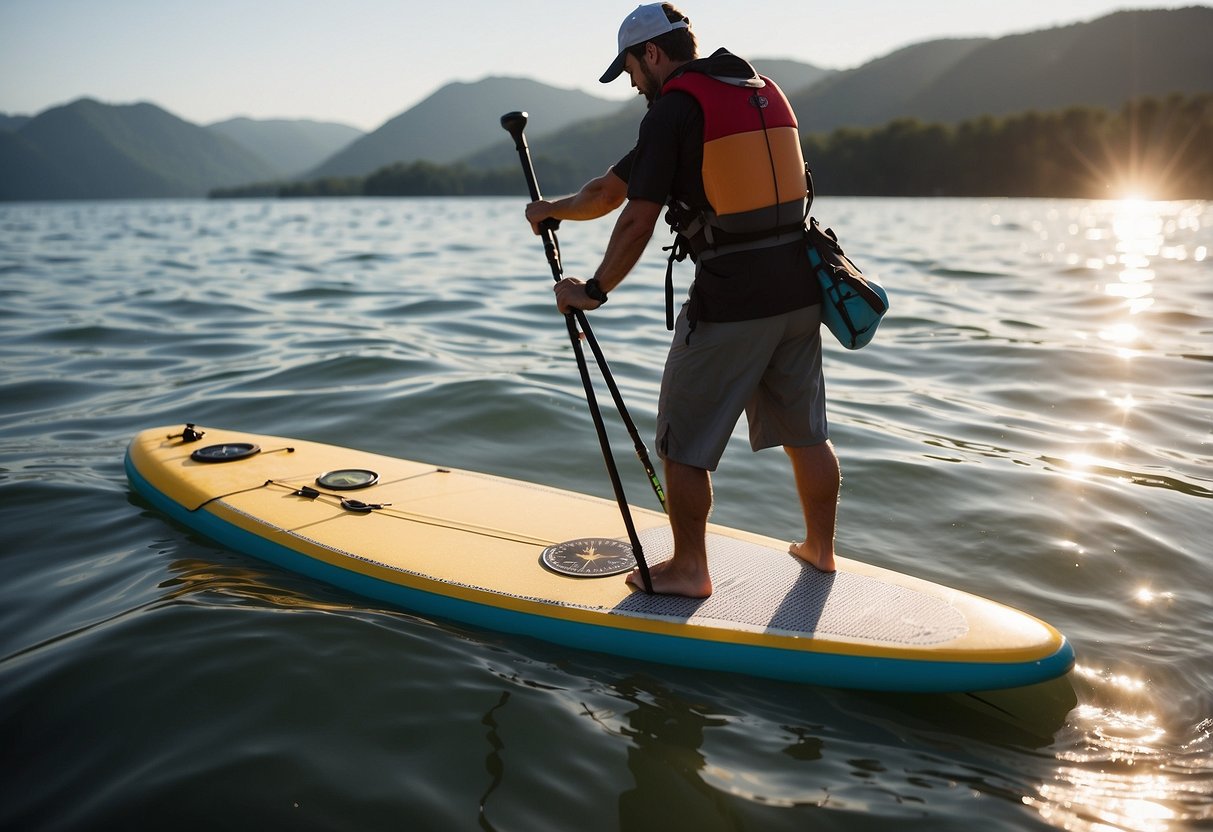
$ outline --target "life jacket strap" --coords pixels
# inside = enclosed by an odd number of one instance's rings
[[[670,252],[667,264],[665,283],[666,309],[666,324],[668,332],[674,330],[674,296],[673,269],[674,263],[683,261],[692,252],[687,238],[676,232],[673,244],[662,248],[662,250]]]
[[[706,261],[718,256],[750,250],[777,246],[803,238],[807,232],[803,221],[750,234],[730,234],[715,228],[715,244],[694,251],[697,262]],[[695,246],[693,239],[690,245]]]

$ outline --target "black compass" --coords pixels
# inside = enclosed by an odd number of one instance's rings
[[[541,561],[549,569],[562,574],[581,577],[600,577],[619,574],[635,567],[636,561],[630,544],[616,539],[604,538],[584,538],[565,542],[548,547],[542,552]]]
[[[353,490],[368,487],[378,482],[379,476],[376,472],[366,469],[339,469],[324,473],[317,477],[316,482],[320,486],[334,490]]]
[[[241,442],[234,442],[207,446],[196,450],[190,455],[194,461],[211,463],[228,462],[243,459],[254,455],[260,452],[260,447],[256,444]]]

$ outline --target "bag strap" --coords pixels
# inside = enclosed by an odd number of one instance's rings
[[[844,283],[851,288],[875,311],[882,314],[887,310],[887,305],[869,284],[858,267],[845,254],[834,231],[830,228],[823,229],[815,218],[811,218],[808,231],[808,241],[817,251],[822,263],[834,281]]]

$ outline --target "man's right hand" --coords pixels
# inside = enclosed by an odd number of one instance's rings
[[[556,283],[553,288],[556,297],[558,310],[563,314],[567,314],[576,309],[587,311],[598,308],[602,302],[589,297],[586,293],[584,281],[576,278],[566,277]]]

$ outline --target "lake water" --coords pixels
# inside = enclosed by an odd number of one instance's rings
[[[467,628],[382,607],[221,548],[165,520],[128,489],[121,464],[126,443],[141,428],[188,422],[311,439],[611,496],[562,319],[553,311],[548,266],[514,199],[0,204],[0,522],[4,531],[0,601],[0,829],[382,829],[587,830],[974,829],[1178,830],[1213,825],[1213,203],[825,199],[814,210],[863,268],[886,284],[894,307],[873,344],[857,354],[827,347],[830,428],[845,471],[837,541],[840,553],[996,599],[1050,621],[1075,643],[1077,668],[1057,683],[978,697],[868,694],[639,663]],[[649,445],[664,349],[661,234],[640,267],[590,320]],[[742,422],[716,476],[717,522],[788,539],[799,533],[799,512],[782,452],[749,453]],[[586,277],[602,251],[609,221],[561,229],[566,271]],[[622,430],[611,425],[632,502],[653,502]]]

